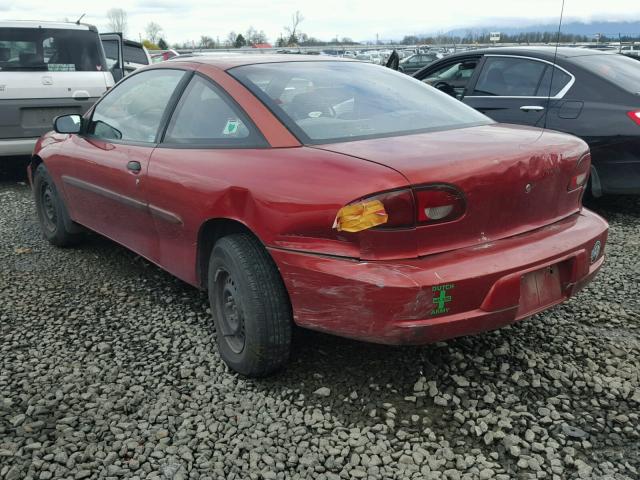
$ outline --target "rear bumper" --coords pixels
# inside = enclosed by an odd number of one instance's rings
[[[34,138],[3,139],[0,139],[0,156],[14,156],[31,155],[38,138]]]
[[[530,316],[565,300],[591,281],[603,263],[603,252],[608,230],[608,224],[594,213],[586,211],[532,232],[487,244],[417,259],[396,261],[363,262],[275,249],[270,251],[280,270],[291,299],[295,322],[300,326],[356,339],[387,344],[423,344],[494,329]],[[591,254],[598,240],[601,246],[599,255],[591,262]]]

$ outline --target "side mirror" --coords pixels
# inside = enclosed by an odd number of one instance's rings
[[[70,134],[75,134],[80,133],[81,129],[81,116],[76,114],[69,114],[56,117],[53,125],[54,129],[57,133]]]

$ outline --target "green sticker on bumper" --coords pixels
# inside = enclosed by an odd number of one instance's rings
[[[434,309],[431,311],[431,315],[440,315],[448,313],[449,309],[446,305],[453,300],[453,296],[451,291],[455,286],[455,284],[443,284],[445,285],[433,286],[432,291],[434,294],[432,301],[434,305]]]

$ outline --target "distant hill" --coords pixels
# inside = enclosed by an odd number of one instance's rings
[[[627,21],[623,22],[611,21],[585,23],[581,22],[571,21],[562,25],[562,32],[566,34],[585,35],[591,37],[598,33],[604,35],[611,37],[617,37],[619,33],[625,35],[640,37],[640,21]],[[495,31],[510,35],[529,32],[556,32],[559,24],[547,23],[545,24],[536,24],[518,27],[511,27],[507,25],[497,26],[478,26],[463,28],[459,28],[448,31],[444,35],[464,37],[469,31],[478,32],[488,32]]]

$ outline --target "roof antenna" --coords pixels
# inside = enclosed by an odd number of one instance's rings
[[[553,63],[551,73],[549,88],[548,92],[547,103],[545,111],[543,128],[546,129],[547,127],[547,120],[549,112],[550,106],[551,96],[553,85],[554,74],[556,69],[557,56],[562,25],[565,2],[565,0],[562,0],[561,10],[559,24],[556,41]]]
[[[79,25],[81,20],[83,19],[86,14],[87,13],[83,13],[78,19],[75,23]]]

